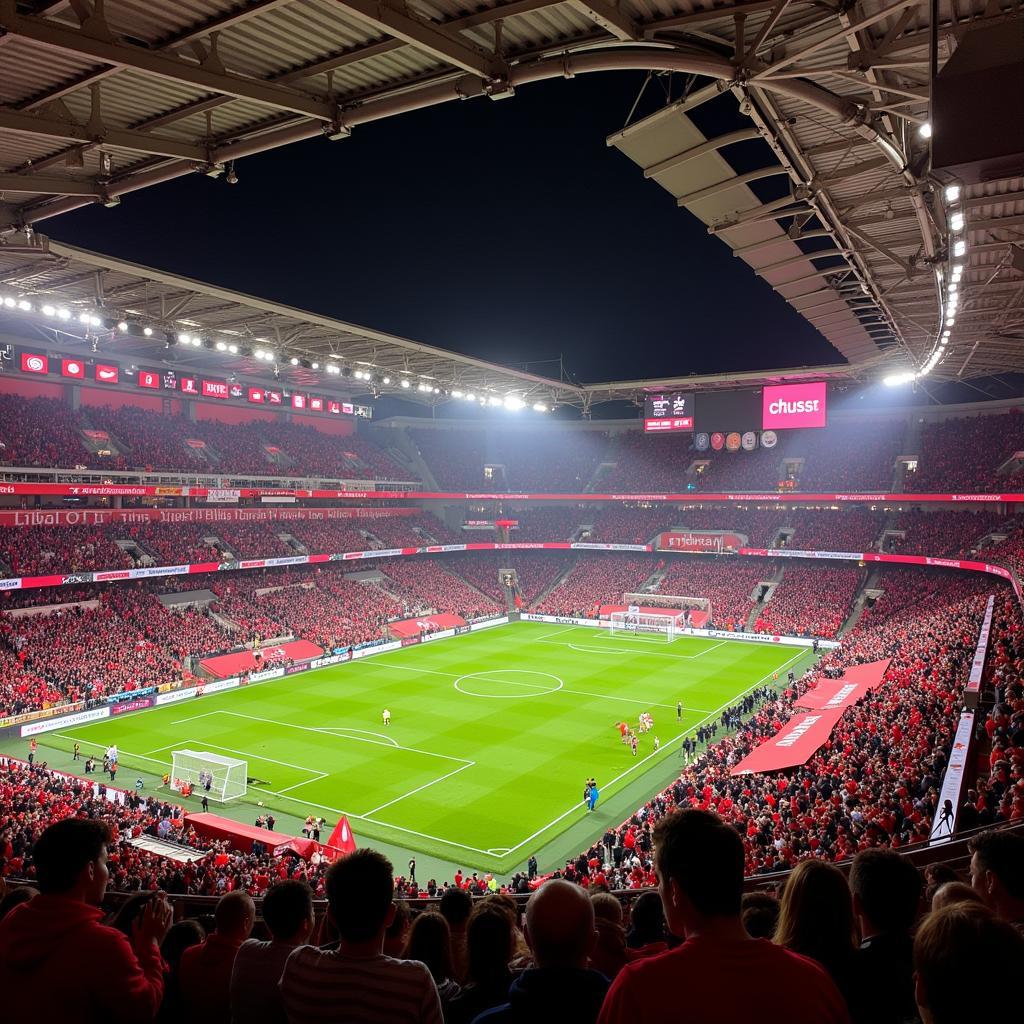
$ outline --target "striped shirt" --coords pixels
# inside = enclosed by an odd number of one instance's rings
[[[288,1020],[294,1024],[316,1021],[320,1024],[442,1024],[441,1004],[435,983],[425,965],[417,961],[402,961],[383,955],[365,958],[349,957],[337,951],[305,946],[295,950],[288,959],[280,985]]]

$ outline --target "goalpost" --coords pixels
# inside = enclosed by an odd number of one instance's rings
[[[633,610],[615,611],[610,614],[610,622],[609,635],[629,635],[646,634],[663,637],[666,642],[673,642],[682,626],[681,616],[672,613],[655,614]]]
[[[189,784],[197,795],[206,795],[210,800],[223,803],[245,796],[247,789],[247,761],[222,756],[205,751],[177,750],[172,752],[171,787],[179,792],[184,784]]]
[[[712,604],[709,598],[683,595],[671,595],[655,593],[625,593],[622,600],[631,611],[620,613],[613,613],[613,619],[615,615],[646,614],[652,620],[651,625],[660,625],[667,630],[666,619],[671,619],[673,629],[677,633],[692,626],[699,628],[709,626],[712,621]],[[639,612],[640,607],[646,608],[646,613]],[[656,612],[653,610],[663,608],[665,612]]]

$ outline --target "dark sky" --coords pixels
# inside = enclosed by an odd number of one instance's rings
[[[526,86],[512,100],[453,103],[357,128],[345,141],[315,140],[238,162],[238,185],[194,176],[126,196],[117,209],[90,208],[38,225],[43,232],[73,244],[507,364],[564,357],[567,372],[581,382],[748,368],[755,369],[842,361],[829,344],[748,268],[626,157],[605,145],[606,135],[623,127],[644,76],[620,72]],[[728,95],[699,112],[717,130],[727,129],[738,115]],[[735,162],[760,162],[764,155],[735,149]],[[655,81],[647,91],[648,110],[663,86]],[[534,370],[555,376],[556,367],[535,365]]]

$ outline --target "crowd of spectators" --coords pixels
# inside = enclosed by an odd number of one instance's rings
[[[971,842],[971,885],[941,864],[922,874],[894,852],[870,847],[856,853],[848,877],[822,859],[803,862],[779,892],[744,893],[744,842],[727,817],[691,806],[663,815],[644,837],[661,886],[623,904],[601,885],[592,893],[562,877],[536,886],[522,910],[501,893],[472,901],[466,892],[446,888],[436,908],[410,910],[390,860],[368,847],[312,869],[256,854],[238,875],[238,887],[225,886],[220,855],[160,873],[139,869],[149,883],[103,922],[101,906],[127,852],[123,838],[175,812],[150,800],[113,810],[85,792],[52,793],[33,771],[6,779],[22,820],[13,828],[21,869],[32,881],[6,894],[0,918],[0,982],[15,1018],[29,1017],[44,983],[51,1012],[91,1023],[121,1019],[146,1024],[159,1020],[358,1021],[364,1024],[515,1024],[526,1020],[562,1024],[654,1024],[680,1016],[697,1024],[739,1024],[756,1018],[806,1024],[950,1024],[966,1019],[1002,1019],[1014,1003],[1005,990],[1024,956],[1024,899],[1020,898],[1024,837],[1004,832],[984,832]],[[212,881],[219,898],[210,917],[177,921],[167,897],[189,874],[192,887]],[[36,825],[36,800],[59,807],[60,819],[43,830]],[[261,925],[248,888],[263,895]],[[315,896],[326,897],[328,914],[317,914]]]
[[[924,423],[921,428],[916,471],[906,474],[905,490],[924,493],[964,492],[969,493],[1015,491],[1020,489],[1015,476],[1000,476],[997,471],[1015,452],[1024,451],[1024,416],[1017,408],[1003,414],[956,418]]]
[[[513,569],[517,576],[519,593],[524,607],[529,607],[555,580],[571,564],[564,553],[520,552],[505,551],[470,553],[457,556],[446,564],[476,588],[496,601],[500,606],[505,607],[506,594],[500,580],[501,570]]]
[[[802,567],[786,564],[783,578],[761,610],[755,626],[757,632],[801,636],[814,636],[830,639],[835,637],[851,610],[851,606],[862,580],[862,572],[854,568],[814,567]]]
[[[502,608],[495,599],[481,592],[441,564],[437,559],[414,556],[384,560],[379,568],[386,578],[385,587],[405,596],[410,606],[417,604],[428,607],[439,613],[459,615],[467,620],[497,613]],[[452,568],[457,570],[457,563],[452,563]]]
[[[517,520],[519,525],[509,531],[509,541],[514,543],[527,541],[546,542],[570,541],[579,527],[591,514],[578,507],[553,506],[509,511],[507,518]],[[465,542],[475,540],[474,533],[464,533],[461,539]],[[491,536],[483,535],[489,540]]]
[[[76,411],[57,399],[0,395],[0,463],[6,465],[126,470],[227,473],[345,479],[409,480],[412,473],[367,439],[353,435],[345,437],[324,433],[310,426],[289,422],[273,415],[244,424],[228,424],[210,419],[190,420],[182,416],[171,416],[132,406],[84,405]],[[85,431],[102,432],[106,438],[95,438],[94,451],[86,445]]]
[[[905,533],[903,538],[892,537],[885,550],[895,553],[936,556],[966,556],[972,551],[979,540],[991,531],[1002,528],[1012,521],[986,510],[940,511],[906,510],[897,515],[894,528]]]
[[[559,584],[538,606],[537,611],[549,614],[594,617],[602,604],[619,602],[623,593],[637,592],[659,564],[654,556],[629,553],[602,553],[594,556],[581,555],[575,566]]]
[[[859,552],[872,550],[876,544],[886,519],[885,513],[862,510],[837,510],[827,511],[793,510],[786,515],[786,525],[795,529],[786,546],[798,550],[815,550]]]
[[[90,525],[52,527],[0,527],[0,561],[10,570],[3,575],[19,576],[61,574],[101,568],[120,568],[131,564],[131,560],[114,542],[115,535],[107,527]]]
[[[761,559],[725,560],[708,556],[669,560],[658,591],[663,594],[706,598],[711,602],[712,620],[716,628],[730,630],[744,630],[754,603],[752,599],[758,584],[774,572],[774,564],[763,564]]]

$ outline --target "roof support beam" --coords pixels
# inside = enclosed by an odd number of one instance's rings
[[[189,63],[176,57],[152,52],[140,46],[97,37],[67,26],[38,18],[24,17],[16,15],[13,2],[5,2],[0,8],[0,29],[50,48],[90,58],[102,63],[121,68],[129,68],[149,75],[221,94],[265,104],[278,109],[330,122],[336,115],[335,104],[274,85]]]
[[[610,0],[569,0],[571,6],[622,41],[632,41],[640,38],[641,30],[638,24]]]
[[[683,207],[698,202],[747,183],[775,176],[788,176],[788,170],[780,165],[776,165],[734,176],[723,181],[682,196],[677,199],[677,206]]]
[[[204,147],[137,131],[103,128],[98,134],[87,126],[10,111],[0,110],[0,129],[86,143],[105,143],[109,145],[151,155],[204,162],[208,160],[208,153]]]
[[[103,188],[94,181],[35,175],[0,173],[0,191],[31,194],[50,195],[60,195],[99,196],[103,195]]]
[[[697,146],[691,148],[659,162],[644,170],[644,178],[649,179],[664,173],[692,160],[723,148],[731,144],[759,138],[761,133],[755,128],[747,128],[722,135]]]
[[[337,6],[367,24],[405,42],[445,63],[484,79],[507,77],[508,69],[502,60],[483,51],[432,22],[405,14],[379,0],[336,0]]]

